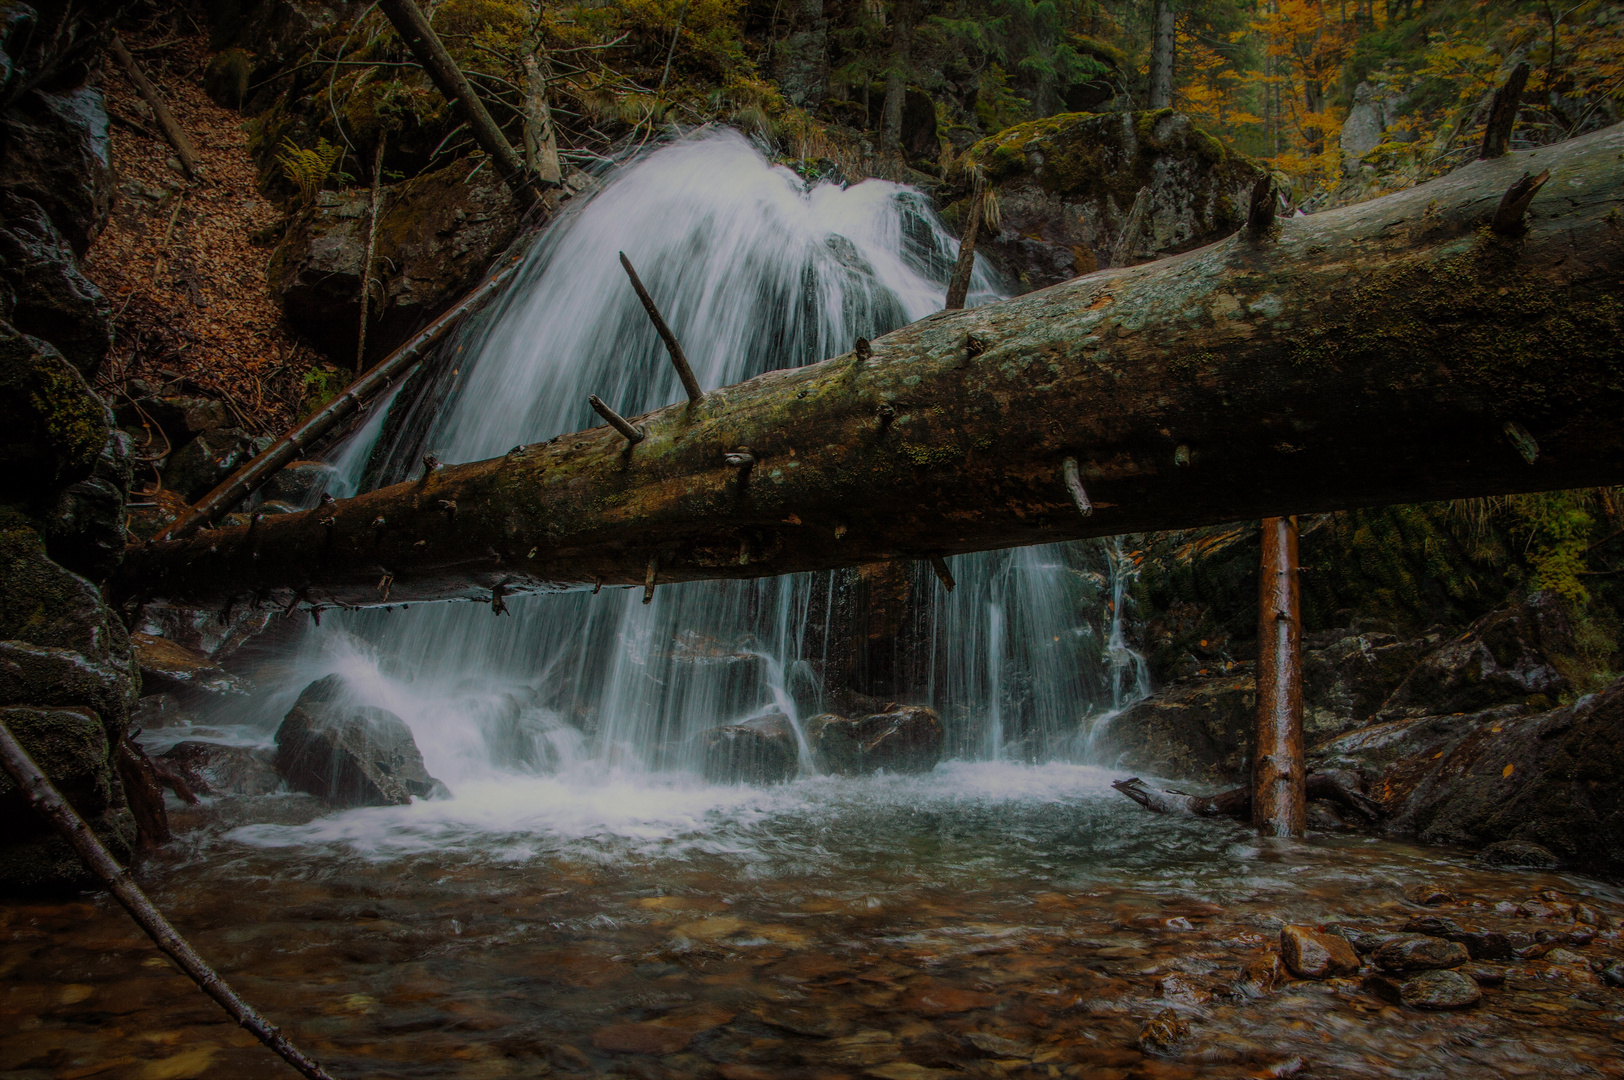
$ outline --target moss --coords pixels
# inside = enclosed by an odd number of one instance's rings
[[[0,491],[28,500],[53,496],[61,487],[89,476],[109,436],[110,414],[79,372],[50,345],[0,325],[0,473]]]

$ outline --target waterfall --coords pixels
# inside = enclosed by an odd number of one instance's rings
[[[893,638],[881,633],[872,655],[849,658],[852,610],[871,603],[856,572],[812,573],[750,581],[663,585],[645,606],[639,589],[509,598],[510,617],[494,618],[488,605],[446,604],[330,616],[321,632],[324,664],[380,681],[377,692],[412,725],[431,765],[450,782],[499,770],[554,770],[579,761],[632,770],[690,768],[692,736],[707,728],[777,709],[796,725],[831,706],[831,672],[859,673],[876,698],[935,704],[948,726],[951,752],[967,757],[1042,759],[1076,745],[1083,716],[1120,695],[1109,648],[1120,639],[1121,595],[1113,607],[1118,621],[1106,639],[1091,627],[1105,583],[1096,544],[964,555],[950,561],[960,588],[947,596],[925,566],[896,573],[911,599]],[[551,224],[499,305],[462,332],[437,371],[402,390],[386,423],[374,416],[334,457],[345,491],[403,479],[427,452],[448,463],[477,460],[601,422],[585,403],[593,393],[629,417],[681,399],[683,390],[617,261],[623,250],[638,269],[707,389],[742,381],[770,368],[812,363],[940,309],[957,247],[921,192],[885,181],[808,185],[733,132],[713,132],[672,144],[620,169],[592,199]],[[997,282],[979,270],[969,295],[972,306],[1001,296]]]

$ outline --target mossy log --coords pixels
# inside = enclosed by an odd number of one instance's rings
[[[1556,146],[1471,164],[1439,180],[1362,205],[1275,222],[1260,238],[1242,232],[1208,247],[1137,267],[1106,270],[998,304],[934,315],[874,341],[868,352],[775,372],[634,419],[649,435],[633,446],[608,425],[518,448],[501,459],[432,469],[419,478],[330,506],[133,551],[114,586],[125,597],[191,604],[376,605],[463,598],[493,603],[518,592],[748,577],[1360,506],[1624,483],[1624,220],[1624,125]],[[1547,169],[1552,180],[1529,207],[1521,236],[1502,236],[1487,227],[1505,191],[1527,173]],[[1066,480],[1070,458],[1093,510],[1083,514]],[[750,466],[726,461],[746,445]]]

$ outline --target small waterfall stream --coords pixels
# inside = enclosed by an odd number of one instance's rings
[[[439,376],[400,395],[386,424],[382,408],[333,456],[338,494],[402,479],[427,452],[452,463],[498,456],[511,446],[602,423],[585,403],[593,392],[629,417],[681,398],[682,389],[616,258],[624,250],[654,294],[705,388],[737,383],[772,367],[812,363],[940,309],[957,247],[922,193],[885,181],[809,185],[730,131],[678,141],[623,168],[588,202],[556,222],[529,252],[524,269],[499,306],[465,331]],[[831,706],[828,679],[853,633],[840,619],[852,606],[852,572],[662,587],[646,607],[637,589],[510,599],[511,618],[494,618],[485,604],[437,605],[328,617],[310,663],[372,681],[380,702],[410,722],[431,767],[455,788],[503,771],[552,772],[577,766],[633,770],[693,768],[692,737],[705,729],[776,709],[797,725]],[[949,729],[949,753],[969,759],[1080,757],[1082,717],[1125,703],[1122,664],[1123,561],[1092,544],[959,556],[951,562],[960,587],[948,596],[925,567],[912,568],[904,635],[916,647],[898,652],[881,697],[936,705]],[[978,271],[969,297],[972,305],[1001,296],[998,282]]]

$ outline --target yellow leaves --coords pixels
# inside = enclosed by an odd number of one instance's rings
[[[1511,763],[1507,763],[1501,773],[1502,778],[1510,778],[1514,771],[1515,766]]]

